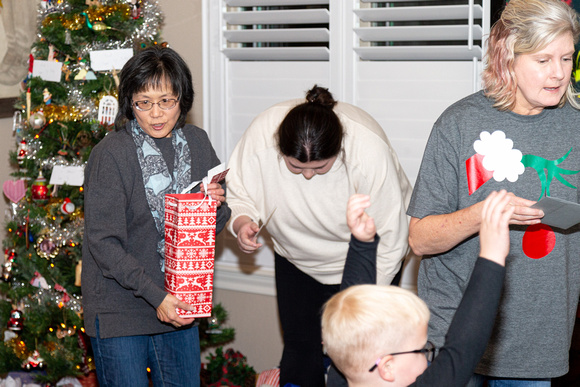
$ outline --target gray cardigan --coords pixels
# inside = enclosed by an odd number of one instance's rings
[[[145,194],[144,185],[133,139],[127,127],[109,134],[93,149],[85,170],[85,227],[83,247],[82,288],[85,330],[89,336],[96,337],[95,321],[98,315],[100,337],[105,338],[170,332],[176,328],[157,319],[156,310],[167,294],[164,289],[164,275],[159,266],[159,255],[156,250],[159,237]],[[209,170],[220,163],[205,131],[192,125],[187,125],[182,129],[191,150],[191,181],[201,180]],[[223,229],[230,216],[231,211],[225,202],[217,210],[217,234]]]

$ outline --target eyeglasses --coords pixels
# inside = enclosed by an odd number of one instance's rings
[[[162,99],[158,102],[153,102],[145,100],[146,101],[133,101],[133,105],[137,110],[142,111],[148,111],[152,109],[153,105],[157,104],[161,110],[169,110],[173,108],[177,105],[178,101],[179,100],[171,98],[172,99]]]
[[[400,352],[388,354],[381,357],[377,359],[375,363],[369,370],[369,372],[373,372],[378,366],[381,360],[386,356],[392,356],[406,354],[417,353],[421,353],[425,355],[428,362],[432,362],[434,358],[435,348],[434,343],[427,341],[424,348],[422,349],[410,351]]]

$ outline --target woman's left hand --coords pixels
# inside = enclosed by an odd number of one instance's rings
[[[187,311],[192,310],[192,306],[178,299],[174,296],[170,294],[167,294],[163,301],[157,308],[157,317],[160,321],[171,324],[178,328],[187,325],[191,324],[194,320],[193,318],[181,318],[177,313],[176,308],[180,308]]]
[[[224,201],[225,203],[225,191],[219,183],[210,183],[207,187],[207,194],[212,197],[212,199],[217,201],[217,206],[219,207]],[[202,182],[201,187],[201,192],[205,192],[205,188]]]

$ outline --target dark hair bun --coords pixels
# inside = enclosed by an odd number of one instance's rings
[[[306,99],[309,103],[318,104],[332,109],[335,105],[337,101],[335,101],[332,95],[327,88],[323,88],[316,85],[314,85],[312,89],[308,91],[306,95]]]

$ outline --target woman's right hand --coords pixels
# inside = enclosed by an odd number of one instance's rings
[[[257,242],[256,234],[259,232],[260,227],[247,216],[241,216],[234,221],[234,225],[233,227],[234,231],[237,235],[237,244],[241,251],[245,253],[250,254],[256,251],[262,244]]]

